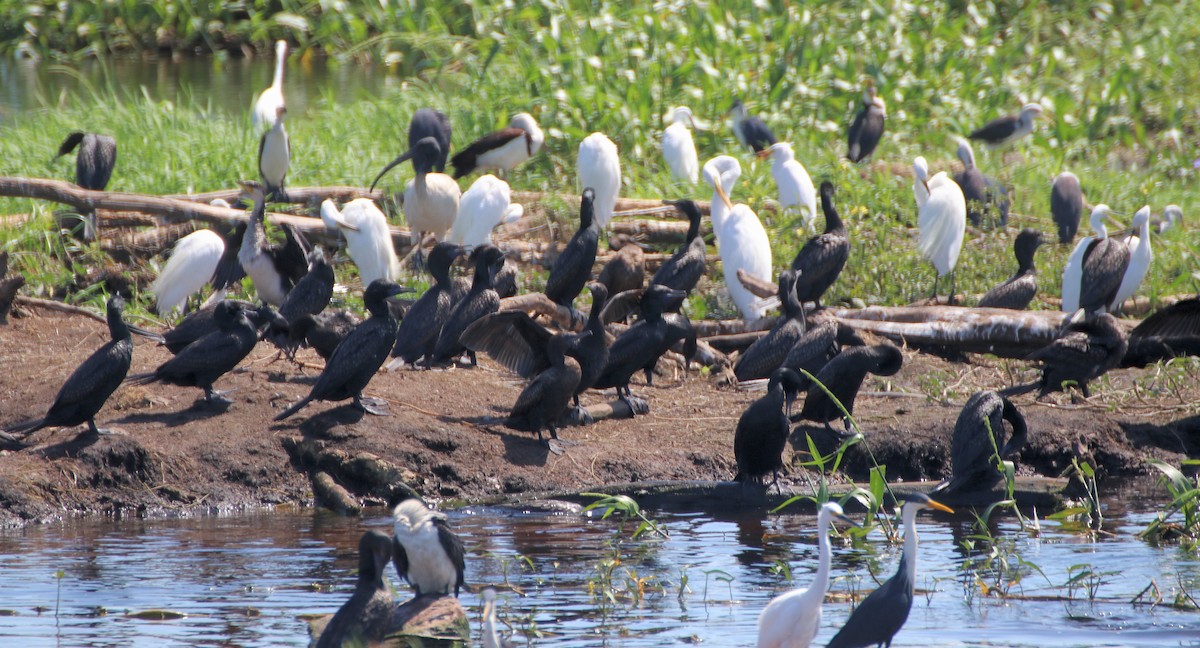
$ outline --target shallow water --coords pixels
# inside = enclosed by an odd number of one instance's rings
[[[387,523],[379,514],[360,520],[311,511],[280,511],[238,515],[159,520],[80,521],[0,532],[0,610],[0,635],[7,645],[118,646],[135,645],[214,645],[267,646],[307,644],[307,631],[298,614],[333,612],[353,588],[357,538],[365,528]],[[514,586],[500,593],[500,617],[525,639],[533,627],[540,633],[530,643],[560,646],[657,646],[699,642],[711,646],[752,645],[758,611],[787,584],[776,568],[781,560],[791,566],[794,585],[806,586],[817,561],[813,516],[747,512],[738,517],[657,513],[670,539],[625,541],[612,581],[619,592],[611,602],[599,596],[598,565],[611,553],[616,524],[611,520],[475,507],[450,514],[469,551],[467,583]],[[999,535],[1015,540],[1015,551],[1046,574],[1029,574],[1012,590],[1028,600],[965,599],[959,571],[964,555],[956,541],[969,531],[968,519],[922,516],[918,526],[921,542],[915,606],[895,645],[1096,646],[1200,646],[1200,614],[1128,603],[1154,579],[1169,601],[1181,581],[1193,596],[1200,592],[1200,560],[1174,547],[1154,548],[1133,536],[1151,516],[1111,502],[1104,535],[1096,542],[1044,521],[1041,538],[1028,538],[1006,520],[996,528]],[[870,573],[892,574],[900,553],[876,531],[862,547],[834,546],[833,593],[874,588]],[[1069,602],[1064,584],[1083,564],[1104,575],[1093,603],[1081,587]],[[827,602],[818,644],[826,642],[851,612],[849,602]],[[144,621],[125,616],[127,611],[168,608],[188,616],[174,621]],[[479,598],[464,592],[462,599],[477,630]],[[642,578],[644,594],[639,600],[629,593]]]

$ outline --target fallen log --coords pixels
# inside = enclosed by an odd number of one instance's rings
[[[348,202],[358,198],[369,198],[377,201],[384,197],[384,191],[350,186],[323,186],[321,187],[287,187],[285,196],[274,202],[283,202],[295,204],[316,205],[328,198],[338,203]],[[171,194],[163,197],[179,200],[206,203],[219,199],[234,205],[243,195],[241,189],[226,189],[196,194]]]
[[[1055,311],[1018,311],[999,309],[946,306],[920,306],[916,307],[871,307],[864,309],[829,309],[830,313],[846,325],[860,331],[865,331],[920,349],[994,354],[1000,357],[1023,358],[1053,341],[1058,336],[1065,314]]]

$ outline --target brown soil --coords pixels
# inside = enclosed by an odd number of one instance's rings
[[[658,376],[654,388],[635,383],[635,393],[649,398],[651,414],[632,420],[612,420],[560,432],[570,444],[562,455],[547,453],[530,434],[506,429],[499,421],[520,392],[519,380],[484,360],[482,368],[380,373],[367,391],[391,401],[391,417],[364,416],[343,404],[315,403],[281,425],[270,422],[274,414],[307,391],[317,370],[274,359],[274,350],[261,344],[239,370],[218,382],[218,389],[234,389],[235,404],[224,412],[197,401],[200,390],[158,385],[121,387],[98,417],[99,425],[119,428],[127,434],[94,438],[78,429],[41,430],[28,439],[30,447],[0,452],[0,524],[10,525],[74,514],[187,512],[288,503],[312,503],[312,474],[323,469],[353,495],[386,498],[375,481],[399,478],[428,498],[477,498],[534,491],[585,490],[591,486],[645,480],[726,480],[733,474],[732,435],[739,414],[758,394],[736,391],[693,371],[685,377]],[[1018,461],[1021,474],[1060,475],[1073,456],[1089,453],[1104,475],[1145,473],[1147,457],[1175,462],[1200,455],[1200,389],[1192,372],[1162,366],[1116,372],[1094,385],[1092,400],[1075,404],[1065,395],[1039,404],[1024,396],[1018,401],[1030,422],[1031,442]],[[976,389],[1000,387],[1033,376],[1023,364],[976,357],[973,364],[953,364],[925,355],[906,353],[906,366],[896,377],[869,381],[855,411],[869,442],[850,451],[843,469],[849,478],[863,479],[867,472],[866,444],[891,479],[939,479],[948,471],[948,440],[960,405]],[[107,337],[104,325],[81,317],[34,314],[0,329],[0,427],[42,415],[68,373]],[[165,349],[137,338],[133,372],[148,371],[169,357]],[[298,358],[317,367],[321,359],[304,350]],[[793,445],[805,450],[803,434],[793,434]],[[822,427],[806,427],[818,439],[824,436]],[[599,402],[602,396],[593,392],[585,402]],[[906,394],[881,396],[883,389]]]

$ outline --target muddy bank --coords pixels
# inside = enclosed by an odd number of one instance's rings
[[[0,456],[0,522],[10,525],[82,514],[180,514],[278,504],[311,504],[315,487],[341,489],[353,503],[382,503],[401,482],[432,499],[472,499],[546,491],[577,491],[600,485],[653,480],[727,480],[733,473],[732,433],[740,412],[759,395],[736,391],[700,374],[658,376],[655,387],[635,383],[635,392],[648,398],[653,409],[648,416],[565,430],[560,436],[570,444],[562,455],[548,453],[530,434],[507,429],[499,422],[520,391],[520,381],[485,360],[481,369],[380,373],[367,391],[390,401],[392,416],[374,417],[325,403],[310,406],[296,418],[277,425],[270,418],[307,391],[317,371],[276,359],[274,350],[261,344],[237,372],[222,379],[217,388],[234,390],[235,403],[225,412],[197,402],[200,391],[159,385],[121,387],[99,416],[100,425],[122,429],[123,435],[94,439],[76,429],[42,430],[31,437],[27,448],[4,450]],[[1152,367],[1142,370],[1121,370],[1096,384],[1092,401],[1075,403],[1065,396],[1037,405],[1027,396],[1018,401],[1030,423],[1031,442],[1018,459],[1019,475],[1059,476],[1074,456],[1089,456],[1106,476],[1145,473],[1147,457],[1175,462],[1200,455],[1200,393],[1195,375],[1180,367]],[[869,381],[855,411],[868,441],[848,452],[841,479],[864,479],[870,466],[868,447],[891,480],[937,480],[948,472],[948,441],[960,406],[976,389],[1000,387],[1030,376],[1023,363],[977,358],[975,364],[952,364],[927,356],[906,352],[906,366],[897,376]],[[106,338],[104,325],[84,318],[36,313],[0,328],[0,427],[42,415],[67,375]],[[138,338],[132,372],[148,371],[169,357],[165,350]],[[806,460],[806,431],[821,439],[825,428],[801,426],[791,439],[796,461]],[[306,350],[298,358],[316,367],[321,359]],[[786,481],[800,488],[805,482],[796,468]],[[603,395],[592,393],[586,402],[602,402]]]

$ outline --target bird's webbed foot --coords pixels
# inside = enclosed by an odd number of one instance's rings
[[[387,402],[382,399],[371,397],[366,397],[360,394],[354,398],[353,406],[368,414],[378,416],[390,416],[390,411]]]
[[[205,388],[205,395],[204,400],[206,404],[221,406],[230,406],[234,401],[226,396],[231,393],[237,390],[217,391],[210,386]]]
[[[590,414],[587,409],[578,404],[570,410],[566,418],[572,425],[581,426],[591,425],[595,423],[595,419]]]

